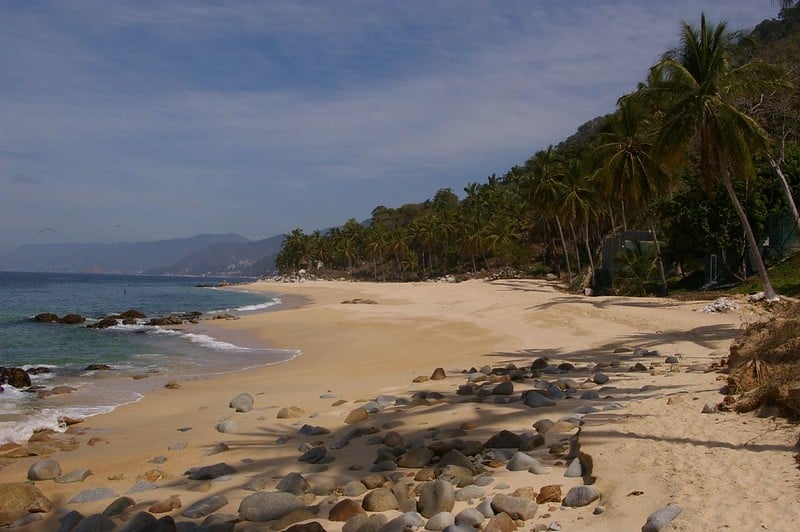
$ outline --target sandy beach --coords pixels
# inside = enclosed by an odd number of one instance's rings
[[[440,453],[476,441],[482,445],[504,430],[534,442],[526,454],[539,459],[547,471],[511,470],[500,452],[473,458],[474,494],[449,510],[454,515],[500,493],[535,499],[544,486],[560,486],[561,499],[573,488],[588,484],[600,497],[580,507],[567,507],[553,500],[539,503],[533,518],[515,520],[519,530],[640,530],[650,514],[671,504],[682,509],[666,530],[794,530],[800,515],[800,475],[795,463],[797,428],[780,418],[721,412],[701,413],[707,403],[720,403],[724,376],[708,369],[723,358],[742,325],[762,318],[758,309],[743,303],[739,310],[722,314],[700,312],[706,303],[644,298],[592,297],[566,294],[549,282],[532,280],[472,281],[461,283],[361,283],[320,281],[292,284],[261,282],[239,288],[284,294],[289,308],[197,325],[222,340],[302,351],[290,362],[234,374],[183,381],[147,394],[141,401],[89,419],[27,448],[40,455],[15,458],[0,453],[1,482],[22,482],[47,448],[64,473],[92,469],[80,483],[35,482],[54,508],[19,530],[59,530],[57,519],[70,509],[87,516],[101,512],[120,495],[136,502],[114,521],[119,524],[158,502],[180,501],[181,508],[153,515],[200,523],[205,519],[180,516],[192,504],[220,495],[228,501],[214,513],[237,517],[241,501],[255,492],[244,487],[255,481],[261,491],[272,492],[285,476],[299,472],[311,485],[299,496],[306,513],[302,522],[316,521],[326,530],[342,530],[346,522],[329,520],[330,510],[345,498],[361,502],[367,494],[352,495],[352,484],[411,451],[415,441]],[[383,485],[396,491],[420,489],[425,467],[385,467]],[[561,386],[564,397],[555,397],[553,406],[532,407],[524,396],[543,382]],[[224,462],[234,469],[217,479],[190,479],[185,471]],[[109,496],[89,503],[69,502],[79,491],[103,487]],[[253,410],[236,413],[228,403],[241,392],[253,396]],[[467,388],[470,369],[488,366],[496,370]],[[325,448],[325,458],[314,463],[297,461],[315,446]],[[276,523],[241,521],[234,530],[268,530]],[[363,420],[351,423],[353,413],[382,397]],[[377,512],[391,521],[409,507],[400,499],[400,508]],[[548,418],[558,429],[540,433],[533,425]],[[564,476],[575,458],[579,464],[578,476]],[[545,369],[531,373],[533,362],[546,357]],[[431,380],[435,368],[444,368],[446,378]],[[403,442],[399,447],[388,445],[389,433]],[[488,519],[481,526],[491,530],[499,524]],[[227,450],[207,454],[222,442]],[[609,378],[598,383],[597,372]],[[276,526],[286,528],[292,517]]]

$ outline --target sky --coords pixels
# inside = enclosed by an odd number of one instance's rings
[[[682,21],[697,25],[703,11],[711,21],[726,20],[732,29],[749,29],[765,18],[776,18],[778,9],[770,0],[543,0],[412,0],[226,1],[0,0],[0,233],[0,252],[28,243],[149,241],[208,233],[235,233],[257,240],[299,228],[308,232],[368,218],[373,208],[425,201],[443,187],[461,193],[468,182],[484,182],[490,173],[501,175],[548,145],[562,142],[587,120],[612,112],[619,96],[632,91],[663,52],[676,44]]]

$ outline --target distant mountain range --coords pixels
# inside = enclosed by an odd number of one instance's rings
[[[125,242],[102,244],[72,243],[60,244],[34,244],[18,247],[0,256],[0,270],[11,271],[142,274],[185,275],[229,275],[258,276],[273,273],[275,258],[281,247],[283,234],[257,241],[253,241],[236,234],[203,234],[188,238],[131,243]]]

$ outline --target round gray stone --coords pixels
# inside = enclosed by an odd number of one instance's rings
[[[382,512],[391,510],[395,510],[399,508],[399,503],[396,496],[390,489],[384,488],[378,488],[371,491],[365,495],[362,504],[363,509],[370,512]]]
[[[293,510],[304,507],[304,504],[295,496],[287,492],[257,492],[244,498],[241,502],[239,508],[239,518],[245,521],[262,522],[280,519]]]
[[[241,393],[231,400],[229,404],[229,408],[234,408],[236,412],[248,412],[252,409],[254,404],[254,400],[252,396],[248,393]]]
[[[535,516],[537,509],[537,504],[528,498],[516,497],[510,495],[500,494],[496,494],[493,498],[491,504],[493,510],[497,513],[505,512],[513,519],[518,519],[527,520],[531,519]]]
[[[444,511],[451,512],[455,504],[455,490],[452,484],[444,480],[427,481],[421,488],[418,506],[419,512],[425,517],[429,518],[438,513]]]
[[[467,508],[459,512],[455,517],[455,525],[462,525],[477,528],[486,518],[479,510],[471,508]]]
[[[570,489],[563,501],[563,506],[568,507],[581,507],[589,504],[600,497],[600,493],[592,486],[582,485],[584,486],[577,486]]]
[[[441,531],[455,523],[454,515],[450,512],[439,512],[431,517],[427,522],[425,526],[425,530],[437,531]]]
[[[669,505],[653,512],[648,518],[645,524],[642,528],[642,532],[657,532],[661,530],[682,512],[682,508],[676,505]]]
[[[300,495],[307,492],[311,486],[303,476],[299,473],[293,472],[284,477],[277,485],[275,490],[292,493],[294,495]]]
[[[27,474],[27,478],[34,481],[43,480],[51,480],[59,477],[62,473],[59,463],[53,460],[46,459],[35,462],[29,469]]]
[[[226,420],[216,424],[215,428],[218,432],[223,433],[234,433],[238,428],[238,424],[231,420]]]
[[[485,490],[477,485],[470,485],[462,488],[457,491],[455,495],[455,501],[466,502],[485,496]]]

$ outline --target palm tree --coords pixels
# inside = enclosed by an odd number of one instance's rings
[[[652,68],[649,85],[640,90],[637,97],[647,101],[665,104],[662,121],[656,145],[657,150],[668,165],[673,165],[686,156],[688,146],[696,141],[700,151],[700,167],[705,175],[717,174],[731,201],[743,227],[751,254],[762,280],[766,301],[779,300],[770,280],[751,226],[734,189],[731,172],[742,178],[754,177],[753,152],[766,152],[767,144],[766,134],[756,121],[737,106],[738,98],[758,94],[774,81],[760,63],[748,63],[735,68],[728,62],[728,53],[733,44],[733,34],[728,31],[725,23],[707,24],[703,14],[699,30],[684,22],[679,46],[666,54],[663,59]]]
[[[568,163],[564,174],[563,191],[559,209],[570,221],[579,223],[583,227],[584,242],[590,265],[591,285],[594,286],[594,275],[595,267],[589,237],[589,223],[595,219],[599,210],[597,205],[598,193],[590,187],[591,181],[583,170],[579,159],[575,158]]]
[[[559,214],[561,199],[564,193],[564,186],[561,181],[563,177],[562,168],[563,162],[551,144],[547,150],[539,152],[531,159],[527,165],[530,169],[529,200],[533,209],[550,215],[554,217],[560,237],[570,283],[573,279],[572,271],[563,231]]]

